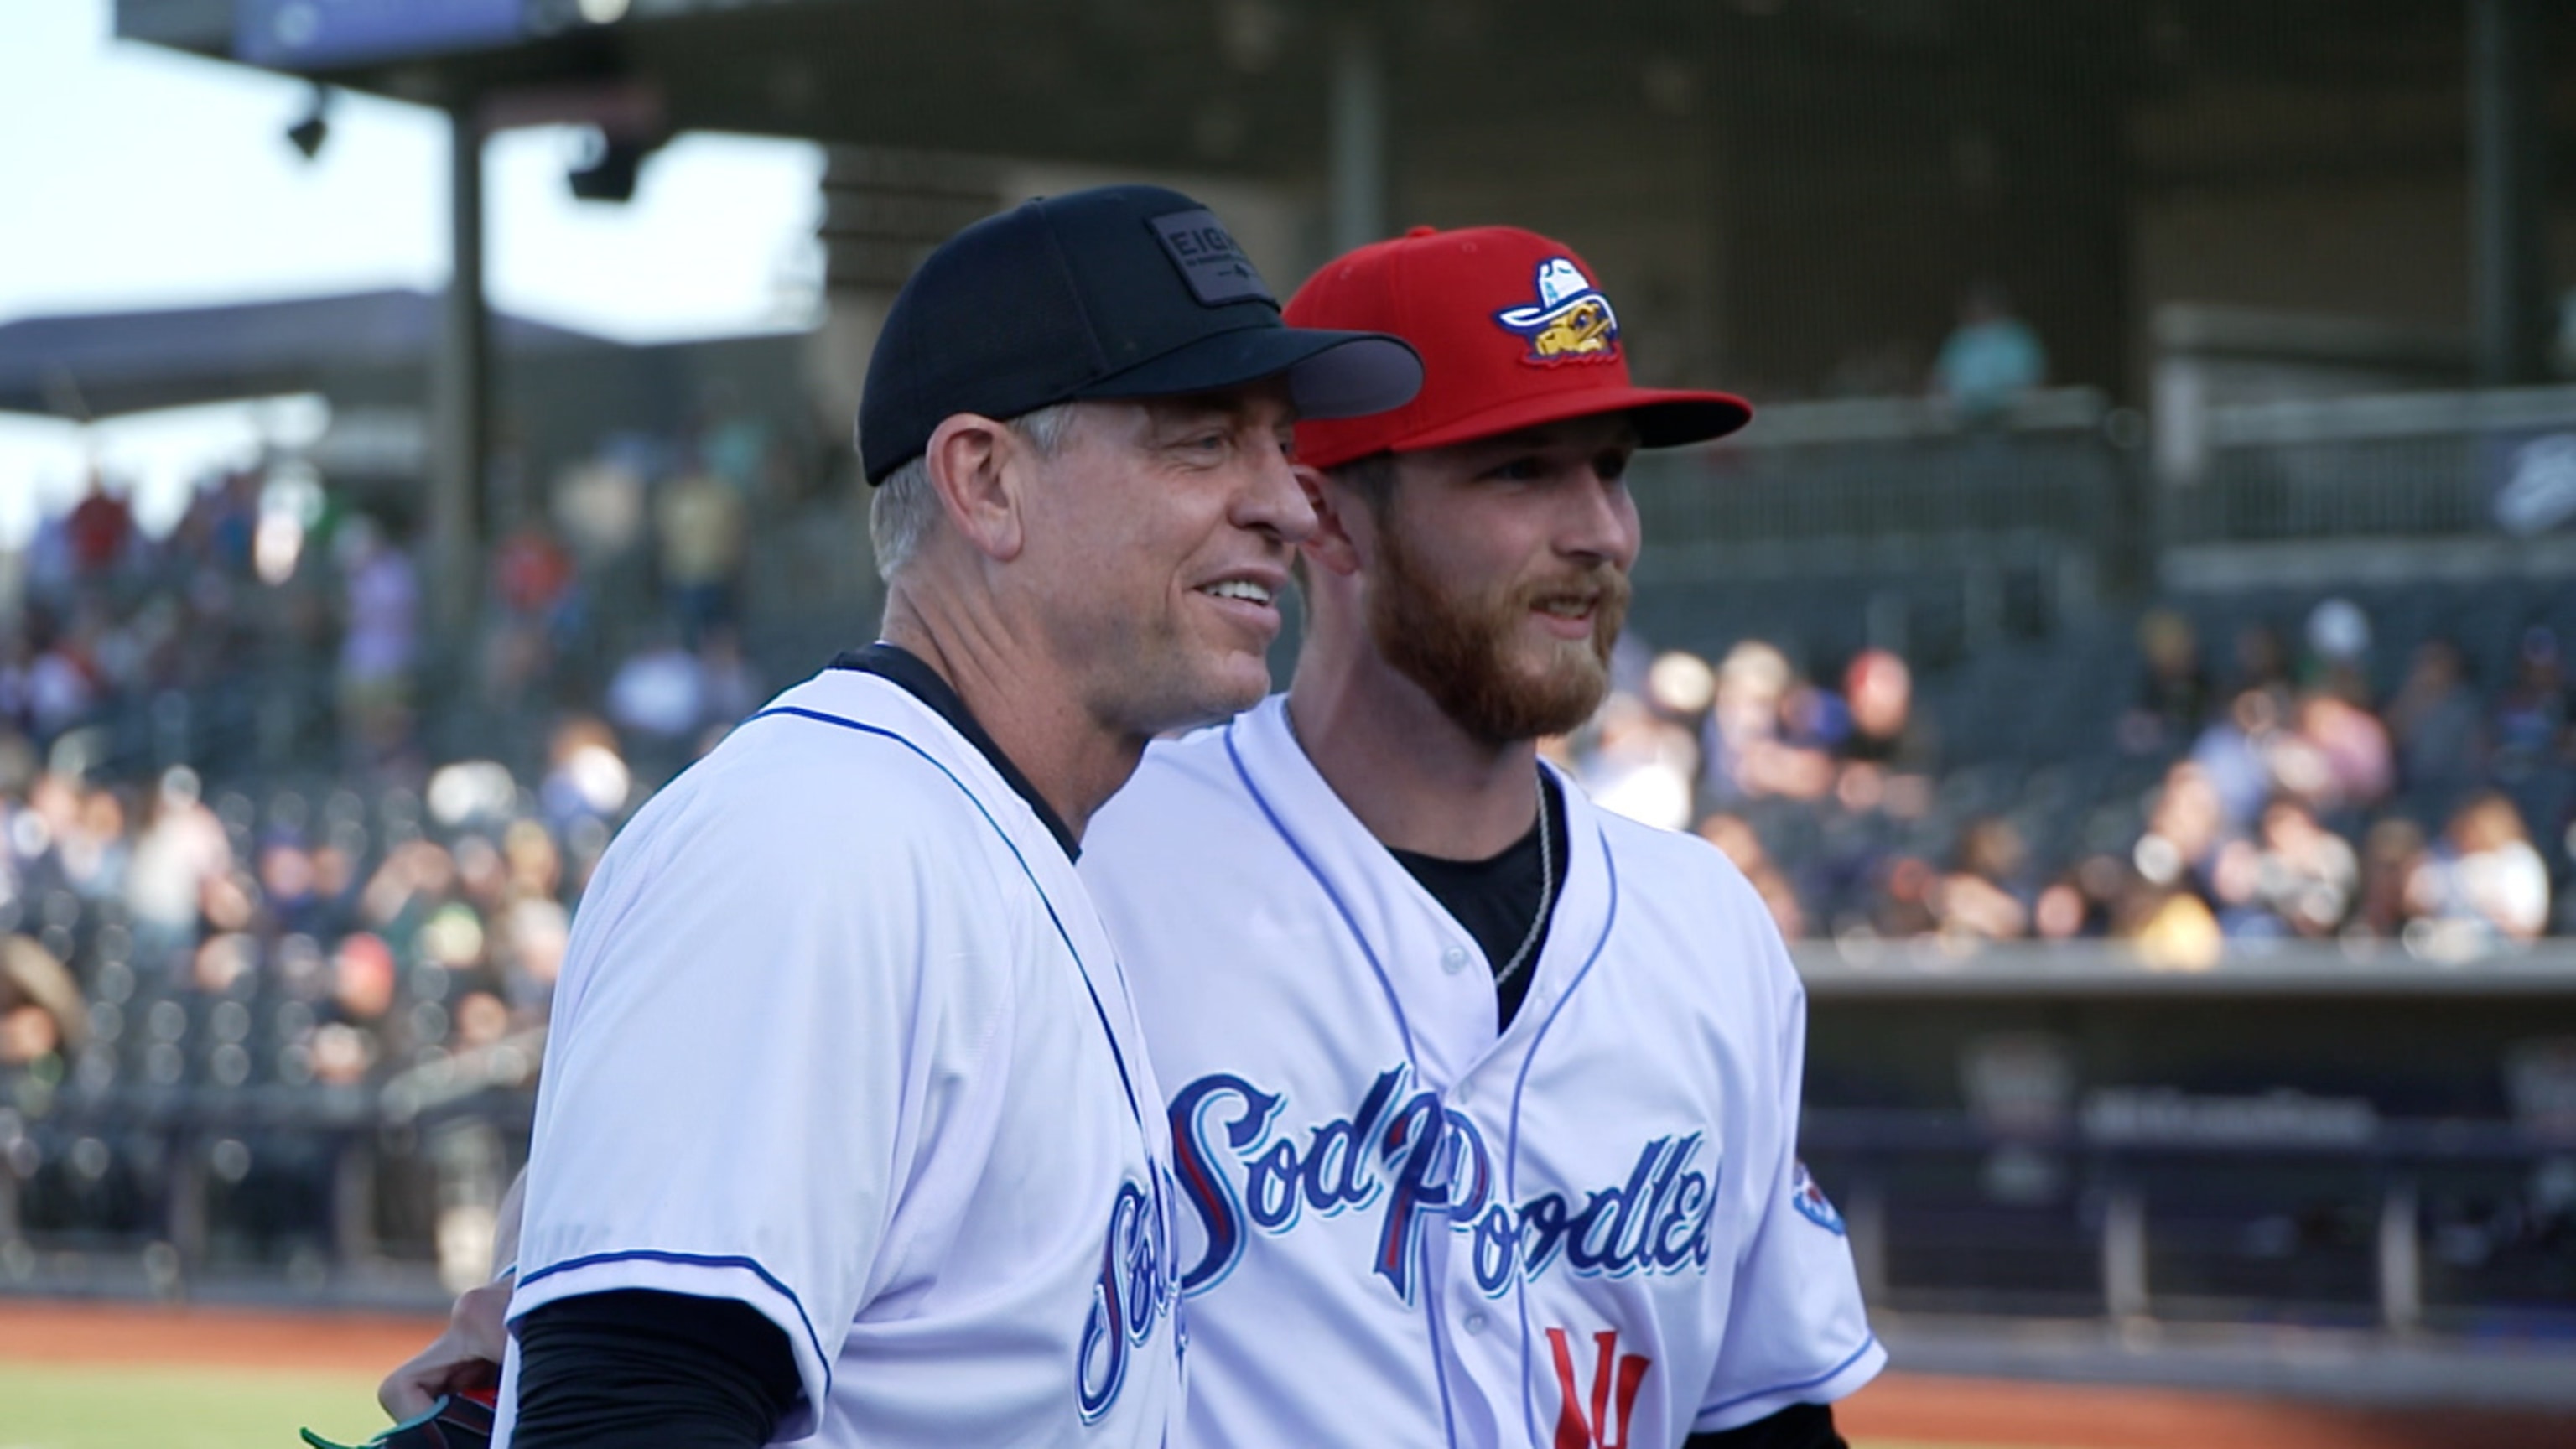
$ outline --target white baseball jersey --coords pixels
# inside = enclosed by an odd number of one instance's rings
[[[1190,1442],[1227,1446],[1366,1444],[1642,1449],[1851,1393],[1885,1362],[1866,1320],[1840,1219],[1796,1161],[1805,1008],[1802,987],[1755,892],[1713,847],[1600,812],[1563,778],[1571,859],[1525,1004],[1497,1039],[1495,982],[1478,943],[1367,831],[1308,762],[1276,698],[1230,724],[1158,747],[1088,831],[1083,869],[1127,964],[1170,1106],[1183,1199],[1179,1262],[1191,1333]]]
[[[1179,1408],[1180,1375],[1168,1134],[1119,967],[1066,850],[989,759],[934,710],[885,677],[836,669],[789,690],[653,799],[618,836],[588,887],[558,991],[535,1125],[512,1321],[555,1299],[622,1288],[741,1300],[777,1324],[792,1346],[805,1397],[776,1435],[836,1446],[1046,1445],[1109,1449],[1162,1444]],[[505,1367],[499,1444],[506,1446],[516,1392],[516,1348]]]

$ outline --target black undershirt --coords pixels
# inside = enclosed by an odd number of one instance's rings
[[[1553,779],[1542,769],[1541,786],[1546,793],[1552,873],[1547,900],[1539,899],[1544,876],[1537,821],[1522,838],[1494,857],[1464,861],[1390,848],[1390,854],[1479,942],[1491,970],[1498,976],[1531,935],[1533,916],[1543,912],[1550,918],[1565,881],[1568,844],[1563,797]],[[1514,976],[1498,983],[1498,1030],[1508,1028],[1525,998],[1553,923],[1544,920]]]
[[[800,1380],[787,1338],[777,1326],[743,1302],[642,1290],[614,1290],[557,1300],[528,1313],[517,1328],[521,1356],[514,1444],[523,1449],[759,1449],[800,1395]]]

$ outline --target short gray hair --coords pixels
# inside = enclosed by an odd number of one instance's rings
[[[942,505],[928,473],[926,455],[917,455],[890,473],[877,489],[871,503],[869,521],[871,538],[879,578],[890,582],[906,566],[942,515]],[[1029,442],[1042,457],[1053,457],[1069,434],[1080,403],[1066,402],[1046,406],[1004,421],[1006,426]]]

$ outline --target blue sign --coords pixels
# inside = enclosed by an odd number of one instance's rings
[[[524,33],[523,0],[237,0],[233,57],[240,61],[285,70],[311,70],[476,49],[513,41]]]

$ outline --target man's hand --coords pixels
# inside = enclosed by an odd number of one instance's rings
[[[391,1373],[379,1386],[379,1403],[398,1424],[425,1412],[442,1395],[497,1386],[506,1342],[505,1312],[514,1286],[511,1279],[503,1278],[461,1294],[453,1305],[449,1327],[423,1350]]]

